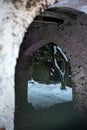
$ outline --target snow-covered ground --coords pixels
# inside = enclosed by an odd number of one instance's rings
[[[65,102],[72,101],[72,88],[66,86],[66,90],[61,90],[61,84],[42,84],[37,82],[33,80],[29,80],[31,81],[28,81],[28,91],[27,95],[28,93],[27,99],[28,97],[28,102],[31,103],[32,103],[33,107],[36,109],[49,107],[56,104]]]

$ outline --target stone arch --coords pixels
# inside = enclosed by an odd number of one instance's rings
[[[2,24],[1,25],[1,31],[0,40],[1,38],[0,47],[0,88],[0,92],[2,96],[0,104],[0,111],[1,115],[0,118],[1,122],[0,127],[2,127],[3,121],[4,119],[4,126],[8,129],[13,129],[13,122],[14,114],[13,116],[14,110],[14,76],[15,70],[16,58],[18,57],[19,47],[21,43],[25,32],[28,26],[32,21],[35,16],[39,13],[40,13],[40,8],[41,10],[47,7],[48,5],[53,4],[55,0],[40,0],[35,1],[36,3],[39,2],[38,4],[31,4],[30,6],[26,6],[26,2],[29,0],[24,1],[24,3],[23,0],[18,1],[15,5],[15,2],[13,3],[14,0],[10,0],[4,1],[6,0],[1,0],[0,3],[2,12],[0,13],[4,12],[0,20]],[[85,111],[87,110],[87,106],[86,99],[87,96],[85,92],[87,87],[86,88],[87,80],[87,76],[86,72],[87,68],[86,66],[87,62],[86,58],[86,42],[87,44],[86,35],[86,18],[85,20],[86,15],[84,14],[80,20],[83,21],[79,24],[81,24],[80,28],[81,36],[79,40],[76,40],[80,43],[84,43],[85,45],[84,44],[85,47],[81,47],[82,52],[80,56],[79,57],[81,56],[80,62],[85,65],[81,65],[84,66],[83,68],[79,65],[75,72],[74,72],[72,77],[74,78],[74,86],[78,86],[78,84],[80,84],[82,87],[75,89],[76,97],[78,97],[74,99],[77,99],[76,103],[75,103],[77,107],[81,110]],[[77,4],[75,5],[73,1],[67,2],[64,4],[59,4],[60,7],[60,5],[76,8],[85,12],[86,12],[86,0],[84,1],[80,1],[76,0]],[[7,101],[6,103],[7,96],[8,98],[8,99],[12,101],[11,104]],[[8,91],[9,87],[11,91],[9,93]],[[11,126],[8,122],[11,122],[12,124]],[[6,94],[1,92],[4,92],[5,89]],[[81,78],[81,82],[79,83],[79,82]],[[75,84],[77,79],[77,84]],[[7,40],[7,39],[11,39],[12,40]],[[11,115],[10,119],[8,116],[10,116]],[[78,23],[78,27],[79,29],[79,25]],[[81,27],[82,25],[82,29],[81,31]],[[61,29],[63,29],[62,26]],[[11,93],[12,95],[12,96],[10,95]],[[74,38],[70,39],[71,40]],[[78,50],[77,46],[76,47]],[[79,72],[80,69],[80,74]],[[31,5],[31,9],[30,7]],[[7,34],[8,32],[8,36]],[[79,71],[78,69],[79,67]],[[4,74],[3,72],[4,70]],[[12,109],[11,107],[12,105]],[[9,114],[8,112],[9,110]]]
[[[85,94],[87,78],[86,69],[87,68],[86,61],[86,40],[87,42],[86,35],[87,37],[86,32],[87,26],[86,28],[87,20],[87,16],[83,13],[76,10],[74,10],[67,8],[49,8],[39,16],[38,15],[30,26],[25,36],[23,43],[21,44],[19,56],[16,68],[15,92],[16,94],[16,117],[17,115],[17,109],[21,110],[21,106],[23,106],[22,110],[27,103],[27,94],[26,96],[27,91],[25,86],[27,86],[27,82],[29,77],[29,71],[28,66],[30,65],[32,58],[33,55],[36,51],[37,50],[43,46],[49,43],[55,43],[62,48],[69,60],[71,66],[73,87],[73,95],[74,103],[77,108],[86,112],[87,107],[86,106],[86,92]],[[30,104],[28,108],[28,111],[32,109],[32,107]],[[21,89],[17,86],[21,86],[22,85]],[[15,123],[18,124],[18,123],[19,122]],[[50,20],[51,18],[51,22]],[[83,20],[84,18],[84,22]],[[20,94],[19,92],[20,90]],[[25,94],[24,92],[25,90]]]
[[[27,102],[24,100],[28,97],[26,97],[26,92],[24,95],[24,91],[26,91],[26,88],[21,88],[26,85],[27,85],[28,77],[28,67],[31,62],[32,57],[33,55],[36,51],[37,50],[43,46],[49,43],[55,43],[62,48],[67,57],[68,57],[71,67],[73,88],[73,97],[75,106],[80,110],[86,112],[87,108],[86,100],[86,94],[85,92],[87,88],[86,86],[87,78],[87,72],[86,74],[87,66],[87,62],[86,64],[87,59],[86,56],[87,52],[86,47],[87,49],[86,41],[87,43],[87,37],[86,39],[87,33],[86,34],[87,24],[87,15],[82,12],[68,8],[50,8],[44,11],[41,15],[37,16],[30,26],[29,29],[26,34],[23,43],[21,44],[18,62],[16,68],[16,80],[17,86],[15,83],[16,89],[15,87],[16,97],[16,101],[19,106],[16,106],[20,108],[20,102],[24,107]],[[20,88],[18,88],[19,82],[19,78],[22,85],[23,86]],[[31,109],[32,106],[29,106],[28,112],[30,108]],[[19,94],[18,92],[19,90],[18,89],[22,90],[20,92]],[[26,98],[20,98],[24,96]],[[23,79],[22,76],[26,78]],[[17,99],[19,98],[20,100]],[[84,18],[84,22],[83,20]],[[18,80],[17,78],[18,76]]]
[[[86,39],[87,34],[86,32],[87,26],[86,28],[87,22],[87,15],[84,13],[74,9],[66,8],[57,8],[53,7],[55,8],[50,8],[48,9],[40,15],[36,17],[34,21],[30,26],[23,45],[22,45],[19,57],[22,57],[22,53],[24,58],[25,56],[30,57],[33,53],[33,51],[40,46],[44,46],[42,45],[45,44],[52,42],[55,43],[62,48],[69,60],[71,67],[72,74],[73,88],[73,95],[74,102],[76,107],[81,110],[84,108],[86,112],[86,106],[87,106],[85,98],[86,98],[86,95],[85,90],[87,89],[86,85],[87,79],[87,72],[86,74],[87,66],[87,62],[86,64],[87,58],[86,59],[87,49],[86,51],[87,45],[86,46],[87,37]]]
[[[87,32],[86,34],[87,26],[87,15],[84,13],[77,10],[72,9],[68,8],[57,8],[53,7],[55,8],[50,8],[46,10],[44,10],[46,11],[40,14],[42,15],[37,16],[30,26],[24,38],[24,40],[22,44],[21,44],[19,56],[16,68],[16,76],[19,77],[20,77],[21,84],[23,84],[23,86],[27,85],[28,77],[29,73],[28,74],[28,69],[26,69],[30,63],[33,55],[37,49],[49,43],[55,43],[62,48],[69,60],[71,68],[72,75],[73,93],[74,104],[78,109],[83,111],[86,112],[87,108],[86,98],[86,94],[85,92],[87,88],[86,86],[87,80],[87,72],[86,74],[87,68],[87,62],[86,64],[87,58],[86,59],[87,49],[87,44],[86,46],[87,40]],[[22,91],[26,91],[26,88],[21,88],[20,94],[19,96],[18,89],[18,84],[20,84],[19,81],[14,82],[17,83],[15,90],[16,94],[16,103],[24,105],[26,104],[25,98],[20,98],[20,102],[18,99],[18,97],[24,97],[20,95],[23,95]],[[25,79],[23,80],[22,76],[24,77],[25,75]],[[26,97],[26,92],[24,96]],[[20,73],[20,69],[22,70]],[[31,107],[29,107],[28,112],[30,108]],[[84,18],[84,22],[83,20]],[[25,61],[25,65],[24,63]],[[20,109],[20,105],[19,106]]]

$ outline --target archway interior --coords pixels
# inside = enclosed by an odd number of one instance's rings
[[[31,102],[35,109],[36,108],[45,108],[56,104],[59,103],[67,102],[72,101],[72,93],[70,73],[70,66],[67,58],[60,47],[53,43],[49,43],[38,49],[34,54],[32,58],[31,65],[29,69],[29,78],[30,80],[28,82],[28,93],[27,91],[28,97],[28,101],[30,104]]]
[[[30,130],[28,129],[37,130],[56,130],[60,129],[61,130],[70,129],[74,130],[78,128],[79,130],[79,128],[83,130],[85,126],[85,123],[83,118],[77,110],[76,112],[74,108],[73,110],[73,106],[72,102],[70,102],[60,103],[53,106],[47,108],[43,110],[44,109],[39,109],[39,111],[36,111],[32,106],[27,99],[28,97],[28,89],[29,91],[28,86],[32,88],[36,87],[34,86],[32,84],[38,85],[40,90],[40,85],[44,84],[44,85],[48,85],[47,88],[44,86],[45,87],[47,91],[50,87],[48,86],[52,83],[56,86],[57,83],[62,83],[63,79],[67,82],[63,82],[67,85],[70,84],[64,78],[64,76],[59,76],[58,73],[58,67],[60,71],[60,75],[63,75],[65,69],[61,67],[61,63],[65,64],[64,59],[67,59],[65,58],[62,59],[64,60],[58,63],[58,59],[57,61],[58,56],[56,55],[60,55],[61,49],[55,46],[54,48],[50,44],[44,47],[46,48],[44,49],[51,48],[55,50],[57,48],[58,52],[54,53],[49,50],[45,51],[47,54],[43,54],[41,58],[43,59],[49,57],[49,55],[50,54],[56,58],[55,63],[53,59],[53,66],[49,67],[48,68],[49,64],[48,60],[46,66],[44,65],[41,66],[43,68],[39,68],[39,72],[35,69],[36,67],[40,67],[40,65],[33,68],[36,70],[34,72],[32,69],[38,59],[37,60],[40,51],[42,52],[42,50],[38,49],[31,58],[30,54],[31,50],[28,54],[30,55],[24,55],[24,52],[29,48],[33,46],[40,40],[40,41],[46,38],[49,42],[52,37],[49,37],[49,40],[48,39],[47,35],[44,37],[43,33],[45,30],[48,31],[46,34],[50,33],[49,32],[51,27],[52,27],[52,31],[51,32],[54,38],[55,34],[58,34],[55,41],[54,39],[51,40],[57,42],[61,35],[57,32],[57,26],[58,24],[58,29],[60,28],[63,32],[66,24],[69,25],[66,27],[72,29],[71,27],[71,23],[75,20],[77,15],[75,13],[72,9],[68,9],[68,11],[65,10],[67,9],[60,8],[62,9],[53,8],[48,10],[48,13],[53,16],[49,17],[49,15],[42,20],[45,20],[43,21],[39,21],[43,19],[35,19],[36,21],[33,22],[28,31],[25,35],[23,43],[21,45],[19,56],[16,68],[15,81],[16,104],[15,119],[15,130],[25,130],[23,129]],[[41,76],[37,77],[38,74],[43,75],[42,70],[47,70],[48,71],[44,71],[44,75],[48,75],[47,72],[50,72],[51,75],[48,76],[49,78]],[[53,19],[54,17],[55,15],[58,19]],[[61,86],[60,89],[62,92],[67,90],[61,90]],[[64,53],[60,56],[64,57]],[[58,92],[58,88],[57,86],[56,92]],[[67,22],[68,18],[71,21]],[[41,100],[39,96],[38,101]],[[63,17],[63,20],[59,19]],[[27,82],[30,83],[32,83],[31,84],[27,84]],[[39,91],[39,95],[42,93]],[[32,82],[31,82],[31,78],[33,79]],[[60,77],[58,78],[56,80],[56,77]],[[53,31],[54,28],[55,33]],[[39,44],[36,46],[40,46]],[[46,52],[50,52],[48,55],[48,53]],[[34,92],[33,90],[33,94],[35,94]],[[66,38],[65,41],[63,42],[66,42]],[[59,94],[60,93],[56,94],[59,95]],[[53,99],[53,98],[54,97],[50,98]],[[59,26],[62,25],[61,27]],[[68,50],[69,52],[69,47]],[[52,75],[51,73],[52,70]],[[30,100],[30,95],[29,98]]]
[[[62,79],[61,78],[57,72],[59,72],[58,70],[58,66],[59,66],[60,74],[61,76],[61,70],[63,74],[66,67],[64,67],[66,63],[66,66],[67,64],[69,68],[69,63],[67,63],[67,58],[59,47],[52,43],[45,45],[37,50],[33,55],[32,58],[30,57],[23,56],[23,55],[18,58],[18,62],[16,68],[15,83],[16,101],[15,120],[15,130],[25,130],[23,129],[30,130],[28,129],[37,130],[51,130],[56,129],[65,130],[65,128],[68,129],[73,129],[82,128],[83,130],[84,123],[85,125],[82,115],[73,109],[73,105],[71,101],[70,102],[66,102],[60,103],[58,105],[58,102],[54,103],[55,99],[54,96],[55,98],[58,94],[59,96],[61,94],[56,92],[59,92],[57,91],[60,90],[62,94],[64,94],[63,91],[67,92],[66,89],[68,88],[62,90],[60,84],[60,88],[58,89],[58,85],[55,89],[56,84],[59,83],[57,84],[61,83]],[[38,101],[40,101],[41,97],[42,96],[39,90],[42,89],[42,92],[45,88],[45,92],[50,90],[53,94],[53,91],[51,91],[52,90],[56,91],[55,95],[51,96],[51,100],[50,101],[52,100],[53,104],[52,103],[50,108],[49,105],[48,101],[44,103],[47,104],[48,104],[48,108],[44,109],[41,109],[37,110],[32,107],[30,99],[30,95],[29,98],[29,100],[25,100],[28,98],[28,90],[30,91],[30,89],[28,89],[28,85],[35,91],[32,91],[34,95],[36,90],[35,87],[37,88],[37,91],[40,96],[39,95]],[[65,76],[69,79],[65,80],[64,79],[66,86],[67,86],[71,87],[71,83],[69,75],[70,75],[70,70],[71,69],[67,69],[68,71],[67,76]],[[35,104],[35,108],[41,108],[41,101],[40,104]],[[48,85],[52,83],[54,85],[51,87]],[[46,96],[48,97],[49,100],[50,95],[43,95]],[[44,106],[42,104],[42,108],[44,108],[45,104]],[[35,76],[39,76],[40,74],[40,78]],[[28,83],[30,82],[31,84],[27,84],[28,81]],[[45,63],[42,65],[43,61]],[[32,69],[33,67],[35,70],[35,71]],[[55,59],[56,57],[56,61],[55,63]],[[61,59],[62,57],[62,61],[60,61]],[[56,67],[56,63],[57,61],[57,65]],[[38,69],[35,67],[39,67]],[[48,74],[47,74],[45,73],[49,72]],[[50,74],[49,76],[47,75],[49,74]],[[44,77],[45,74],[47,77],[46,76]],[[39,55],[39,60],[38,58]],[[32,78],[33,80],[30,79]],[[32,85],[35,84],[34,86]],[[40,65],[41,63],[41,67]],[[38,70],[39,68],[39,72]],[[45,70],[46,68],[46,72]],[[51,73],[52,71],[52,75]],[[52,76],[53,74],[53,78]],[[57,76],[57,80],[56,78]]]

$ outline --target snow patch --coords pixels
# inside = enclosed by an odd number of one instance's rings
[[[27,97],[28,103],[32,103],[33,107],[36,109],[42,108],[46,108],[54,105],[60,103],[72,101],[72,88],[71,88],[67,86],[66,85],[66,89],[65,90],[61,90],[61,84],[45,84],[39,83],[33,80],[29,80],[31,81],[28,81],[28,86]]]
[[[67,63],[68,61],[68,60],[66,56],[62,50],[58,45],[57,47],[58,51],[59,51],[65,60]]]

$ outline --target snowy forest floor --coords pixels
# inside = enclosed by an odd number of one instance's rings
[[[72,88],[66,86],[66,89],[64,90],[61,89],[61,85],[60,83],[58,84],[42,84],[37,82],[33,80],[29,80],[31,81],[28,81],[28,102],[31,103],[33,104],[31,105],[33,105],[35,109],[44,108],[52,106],[58,103],[60,103],[72,101]]]

